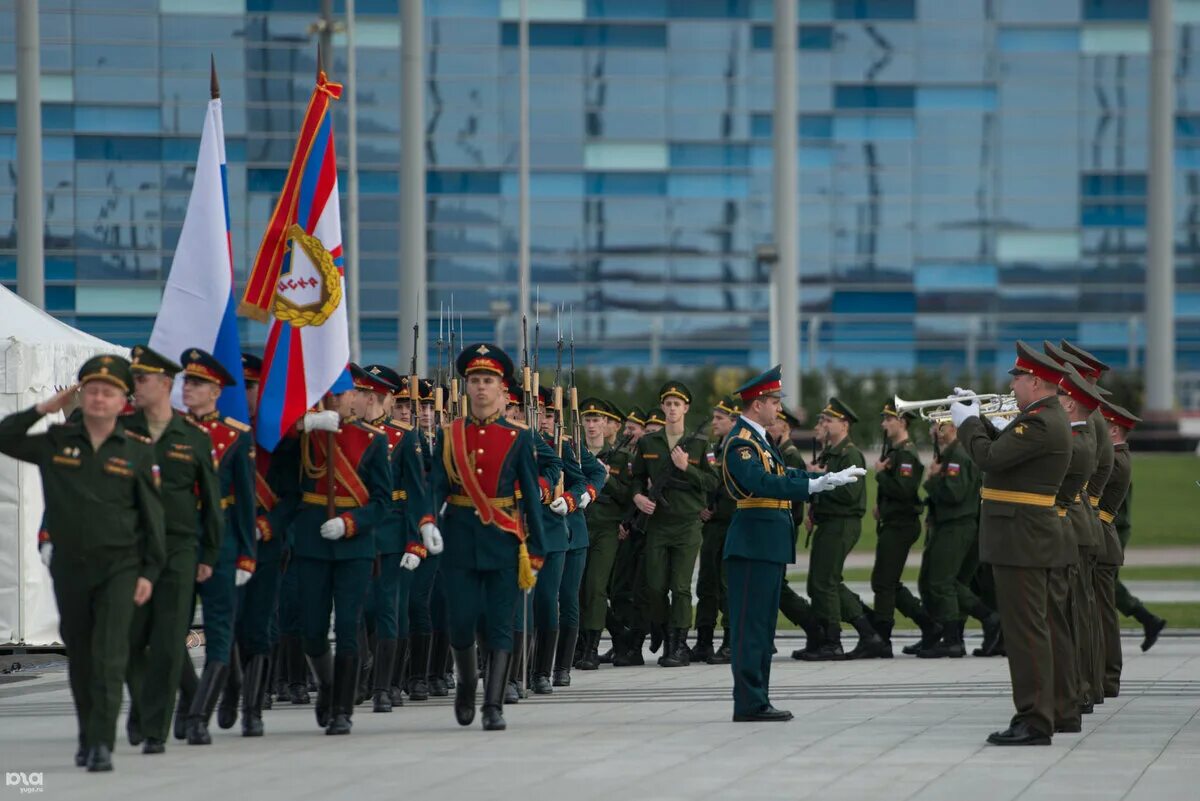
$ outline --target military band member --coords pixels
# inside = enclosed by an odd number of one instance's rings
[[[163,753],[186,652],[181,646],[190,625],[194,587],[210,579],[218,558],[224,522],[219,484],[212,459],[213,448],[206,431],[170,407],[174,378],[183,367],[141,344],[133,348],[131,368],[137,411],[120,419],[127,430],[152,442],[161,477],[160,495],[164,512],[166,557],[150,602],[134,610],[128,673],[131,701],[128,725],[131,745],[139,745],[144,737],[143,754]]]
[[[450,620],[450,635],[456,672],[455,716],[460,725],[470,725],[474,718],[477,679],[476,630],[482,619],[489,666],[482,710],[484,730],[504,730],[503,702],[513,644],[513,617],[519,589],[527,589],[534,579],[530,573],[542,564],[541,497],[533,434],[508,422],[504,415],[506,400],[505,383],[512,384],[512,361],[499,347],[485,342],[468,346],[456,359],[456,369],[467,380],[468,414],[441,429],[435,447],[432,478],[434,507],[447,503],[443,520],[445,545],[441,566],[446,581]],[[517,490],[522,490],[518,505]]]
[[[1061,564],[1065,536],[1054,502],[1071,458],[1071,434],[1066,415],[1056,397],[1061,372],[1057,364],[1023,342],[1018,342],[1011,386],[1021,412],[1001,431],[980,419],[978,402],[951,404],[952,417],[966,452],[983,473],[982,506],[980,522],[980,558],[993,566],[1016,712],[1008,729],[989,735],[988,742],[998,745],[1049,745],[1055,726],[1055,654],[1049,626],[1053,568]],[[955,393],[964,397],[975,393],[961,389]]]
[[[729,664],[729,615],[727,601],[727,580],[723,556],[726,533],[736,507],[733,498],[723,483],[709,491],[707,506],[699,512],[703,524],[698,577],[696,588],[697,599],[695,616],[696,642],[689,655],[690,661]],[[740,412],[740,403],[731,396],[725,396],[712,409],[710,428],[715,441],[705,456],[715,470],[720,464],[722,450]],[[723,633],[722,641],[715,651],[713,640],[719,614]],[[722,654],[720,659],[715,659],[719,650]]]
[[[79,729],[75,764],[92,772],[109,771],[129,652],[129,636],[134,608],[148,603],[165,559],[164,516],[158,488],[158,470],[151,442],[128,431],[118,419],[134,386],[128,360],[106,354],[88,359],[78,371],[79,383],[30,408],[0,420],[0,453],[39,466],[46,510],[38,550],[51,573],[59,617],[59,627],[69,660],[68,673]],[[50,426],[44,433],[27,433],[43,416],[64,410],[78,391],[81,401],[80,421]]]
[[[770,663],[783,576],[787,565],[795,560],[795,527],[790,508],[791,499],[804,500],[814,493],[857,481],[866,471],[857,466],[811,478],[805,471],[786,467],[781,455],[766,434],[766,428],[777,416],[781,395],[780,366],[776,366],[739,387],[742,409],[722,452],[722,478],[737,506],[725,538],[724,555],[729,584],[729,605],[732,622],[732,669],[734,684],[734,722],[785,721],[792,719],[792,713],[774,708],[769,699]]]
[[[1097,508],[1104,532],[1106,544],[1105,556],[1096,568],[1099,575],[1097,600],[1099,608],[1104,654],[1104,673],[1102,681],[1102,690],[1105,697],[1118,697],[1120,688],[1120,681],[1123,665],[1115,591],[1118,568],[1124,561],[1123,548],[1115,526],[1115,519],[1127,495],[1130,486],[1132,469],[1129,447],[1125,437],[1141,420],[1127,410],[1104,399],[1100,406],[1114,450],[1113,467]]]

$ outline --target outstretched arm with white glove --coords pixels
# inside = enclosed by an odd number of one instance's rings
[[[958,428],[967,419],[973,417],[979,417],[979,405],[977,400],[973,399],[969,401],[957,401],[950,404],[950,411],[953,424]],[[977,395],[973,390],[955,387],[953,395],[962,398],[967,398]]]
[[[826,491],[857,482],[860,478],[866,475],[866,468],[856,467],[849,467],[839,471],[825,474],[809,479],[808,490],[810,495]]]

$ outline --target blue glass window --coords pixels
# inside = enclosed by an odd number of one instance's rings
[[[875,292],[835,291],[831,308],[834,313],[873,313],[896,314],[914,314],[916,310],[916,301],[912,292]]]
[[[74,106],[54,104],[47,104],[42,106],[42,125],[45,130],[74,131]]]
[[[1102,174],[1085,174],[1080,177],[1080,191],[1082,196],[1086,198],[1111,197],[1117,196],[1126,197],[1145,197],[1147,192],[1147,176],[1142,173],[1104,173]]]
[[[146,137],[92,136],[76,136],[75,141],[75,157],[79,160],[130,161],[161,161],[161,139]]]
[[[500,194],[500,173],[495,171],[427,171],[426,191],[431,194]]]
[[[383,171],[373,170],[359,170],[359,183],[360,191],[367,194],[383,194],[394,195],[399,192],[399,173],[394,170]]]
[[[470,17],[495,18],[499,16],[500,10],[500,0],[425,0],[425,12],[428,17]],[[356,3],[356,13],[358,13],[358,7]]]
[[[666,195],[667,174],[654,172],[642,173],[596,172],[586,174],[586,195]]]
[[[994,265],[980,264],[930,264],[917,266],[914,273],[914,285],[917,290],[923,292],[931,290],[973,290],[995,288],[998,284],[998,270]]]
[[[1176,116],[1175,132],[1178,137],[1185,138],[1200,138],[1200,115],[1194,114],[1180,114]],[[2,119],[2,110],[0,110],[0,120]],[[4,123],[0,122],[0,128]]]
[[[1086,20],[1147,20],[1149,16],[1149,0],[1081,0],[1082,18]]]
[[[915,0],[835,0],[834,10],[836,19],[843,20],[868,19],[893,20],[912,20],[916,18],[915,5]]]
[[[668,178],[669,196],[677,198],[723,198],[744,197],[748,196],[749,186],[748,176],[742,174],[719,173],[709,174],[671,173]]]
[[[77,132],[148,133],[155,133],[161,130],[161,110],[157,107],[99,106],[79,105],[75,107],[75,123]]]
[[[252,168],[247,170],[247,191],[277,193],[281,190],[286,181],[287,169]]]
[[[747,145],[732,144],[726,145],[719,144],[674,143],[670,144],[670,166],[675,167],[745,167],[749,165],[749,149]]]
[[[672,18],[742,19],[749,18],[749,0],[669,0],[669,13]]]
[[[16,129],[16,114],[15,103],[8,102],[0,103],[0,129]]]
[[[570,47],[613,48],[665,48],[667,43],[667,28],[665,24],[552,23],[529,23],[529,35],[530,47],[564,48]],[[504,22],[501,29],[501,44],[506,47],[517,47],[519,43],[518,23]]]
[[[873,84],[859,85],[848,85],[844,84],[835,86],[834,101],[835,108],[869,109],[898,109],[913,108],[915,104],[915,88],[911,85],[877,85]]]
[[[1078,29],[1063,27],[1009,27],[1000,29],[997,41],[1000,52],[1023,53],[1080,52],[1080,34]]]
[[[997,106],[997,94],[995,86],[962,86],[946,87],[930,86],[917,89],[917,106],[922,109],[949,109],[994,110]]]
[[[586,16],[590,18],[631,19],[661,19],[667,16],[667,0],[587,0],[586,9]]]
[[[798,29],[797,40],[798,49],[816,51],[831,50],[833,46],[833,27],[829,25],[800,25]],[[770,51],[773,47],[773,26],[767,25],[755,25],[752,30],[752,45],[755,50]]]
[[[1081,207],[1080,220],[1082,227],[1144,227],[1146,223],[1146,205],[1141,203],[1126,203],[1122,204],[1085,204]]]
[[[770,112],[751,113],[750,126],[750,132],[751,138],[760,139],[767,139],[771,138],[773,131],[773,116]]]
[[[311,0],[246,0],[246,12],[285,12],[305,14],[313,14],[319,10],[319,6]],[[356,0],[355,7],[356,14],[399,14],[399,0]],[[333,10],[335,14],[342,15],[346,12],[344,0],[333,0]],[[498,10],[498,3],[494,0],[491,5]]]
[[[820,169],[832,166],[834,152],[831,146],[802,146],[799,151],[798,164],[799,169]],[[804,181],[802,177],[801,182],[803,187]]]
[[[834,138],[838,140],[877,140],[881,139],[906,140],[914,138],[915,124],[911,116],[848,115],[835,117],[833,121]]]
[[[833,137],[834,121],[833,115],[815,114],[809,115],[800,115],[798,126],[799,139],[828,140]]]
[[[54,312],[75,311],[75,286],[61,286],[47,285],[45,289],[45,307],[47,311]]]

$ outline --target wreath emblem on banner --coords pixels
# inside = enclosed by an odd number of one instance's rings
[[[293,248],[298,244],[312,263],[320,277],[320,290],[318,299],[314,303],[299,304],[289,299],[280,292],[275,293],[273,313],[276,318],[295,327],[322,326],[338,307],[342,299],[341,277],[334,262],[333,257],[318,238],[309,234],[298,224],[292,224],[286,232]]]

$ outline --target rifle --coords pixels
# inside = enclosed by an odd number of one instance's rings
[[[449,411],[452,419],[458,416],[459,397],[458,392],[458,379],[454,371],[450,369],[449,394]],[[451,295],[449,310],[449,361],[457,358],[457,351],[454,324],[453,295]]]
[[[680,488],[688,488],[682,477],[683,474],[673,463],[664,472],[657,482],[653,483],[646,495],[656,505],[656,509],[661,506],[669,508],[670,504],[665,495],[666,490],[671,487]],[[644,535],[650,515],[643,513],[635,505],[633,510],[626,518],[622,524],[630,533]],[[708,423],[704,423],[696,427],[689,435],[685,434],[676,445],[686,450],[693,440],[700,438]]]
[[[562,334],[561,315],[561,306],[557,318],[556,363],[553,388],[553,409],[555,416],[553,432],[553,441],[557,456],[561,459],[562,455],[563,435],[563,407],[562,403],[563,395],[561,383],[562,361],[564,342]],[[556,498],[561,492],[560,488],[556,492]]]
[[[575,378],[574,314],[572,306],[570,321],[569,361],[569,399],[572,417],[572,434],[575,445],[575,455],[577,463],[582,464],[582,451],[583,445],[581,427],[581,422],[578,405],[578,393]]]

